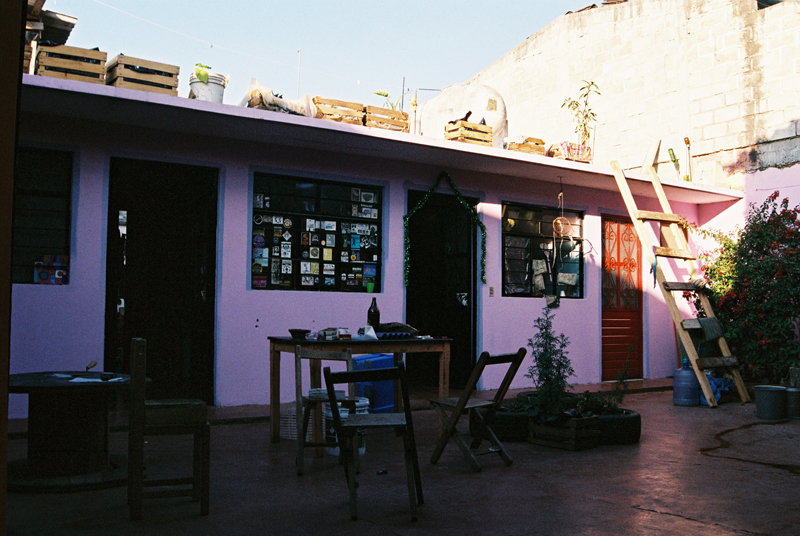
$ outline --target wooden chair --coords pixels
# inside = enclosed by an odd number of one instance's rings
[[[146,373],[146,340],[135,337],[132,341],[131,362],[131,389],[129,427],[128,502],[132,521],[141,519],[143,499],[188,496],[200,503],[201,515],[208,515],[209,509],[210,425],[207,419],[207,408],[203,401],[191,399],[161,400],[145,400]],[[144,456],[145,437],[149,435],[193,435],[193,476],[182,478],[145,479]]]
[[[329,367],[325,367],[324,375],[329,397],[333,397],[336,385],[347,383],[391,380],[396,382],[401,392],[403,405],[403,411],[399,413],[386,413],[350,414],[346,420],[342,420],[337,404],[330,404],[334,427],[341,445],[342,460],[349,490],[350,513],[353,520],[357,519],[356,469],[355,464],[358,454],[357,436],[360,430],[365,431],[372,428],[394,428],[396,433],[403,438],[409,498],[413,520],[417,520],[417,504],[423,504],[423,497],[417,453],[405,371],[402,362],[397,367],[332,373]]]
[[[520,348],[516,353],[492,356],[487,352],[482,353],[466,385],[461,397],[430,399],[431,403],[445,424],[431,458],[431,463],[436,464],[449,440],[453,439],[475,471],[480,471],[481,467],[476,456],[496,452],[508,466],[513,461],[495,435],[490,426],[496,412],[503,400],[511,383],[519,368],[526,353],[525,348]],[[471,397],[486,366],[503,365],[509,365],[503,380],[492,401]],[[466,444],[456,426],[461,415],[469,413],[475,421],[479,431],[470,446]],[[491,445],[484,451],[477,451],[485,437]],[[486,412],[482,415],[477,409],[485,408]]]
[[[350,348],[342,352],[326,351],[318,351],[306,349],[296,344],[295,351],[296,402],[297,436],[297,449],[296,466],[298,475],[302,475],[304,471],[304,449],[308,447],[314,447],[316,456],[322,456],[322,447],[339,447],[339,442],[326,442],[323,436],[322,411],[323,405],[330,402],[328,393],[312,397],[303,395],[301,369],[302,359],[309,360],[310,370],[310,389],[316,389],[321,388],[321,362],[325,360],[332,361],[345,361],[348,370],[352,370],[352,354]],[[354,414],[356,406],[356,399],[340,399],[341,404]],[[312,440],[306,442],[310,418],[313,411],[315,427],[314,425]],[[353,385],[350,385],[350,394],[354,393]]]

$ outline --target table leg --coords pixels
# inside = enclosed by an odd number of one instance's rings
[[[439,397],[444,398],[449,396],[449,379],[450,371],[449,373],[450,357],[450,345],[446,343],[440,355],[440,374]]]
[[[393,400],[394,407],[394,411],[398,412],[402,411],[402,394],[400,390],[399,382],[395,380],[393,389],[394,393],[394,402]],[[399,363],[403,362],[403,353],[394,353],[394,366],[397,367]]]
[[[313,441],[320,444],[323,440],[323,429],[322,420],[323,416],[321,403],[314,404],[313,415]],[[309,364],[310,366],[310,388],[321,388],[321,361],[317,359],[311,359]],[[324,453],[322,447],[315,447],[315,457],[322,457]]]
[[[274,343],[270,343],[270,410],[271,440],[274,444],[280,442],[280,351],[276,350]]]

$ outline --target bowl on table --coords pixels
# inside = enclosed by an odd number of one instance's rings
[[[305,339],[305,337],[309,332],[310,334],[310,330],[306,329],[289,329],[290,335],[291,333],[292,338],[297,339]]]

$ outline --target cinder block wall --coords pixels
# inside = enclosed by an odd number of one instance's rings
[[[604,165],[616,158],[627,168],[639,168],[654,141],[661,140],[659,175],[675,179],[677,175],[666,150],[672,147],[683,168],[686,160],[684,137],[690,137],[695,181],[737,186],[744,172],[799,162],[800,82],[800,1],[791,0],[760,10],[755,0],[632,0],[560,17],[468,81],[481,82],[497,89],[503,96],[508,110],[509,136],[532,136],[544,139],[547,145],[564,141],[578,141],[570,113],[561,106],[566,97],[576,97],[584,79],[596,81],[603,96],[593,96],[589,103],[598,115],[594,145],[595,163]]]

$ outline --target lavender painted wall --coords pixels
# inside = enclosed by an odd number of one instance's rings
[[[180,135],[170,132],[97,122],[26,114],[20,124],[21,141],[76,149],[78,168],[75,178],[71,282],[63,288],[15,284],[12,295],[11,372],[83,368],[92,358],[102,362],[104,325],[105,263],[105,234],[109,163],[112,156],[198,164],[219,168],[215,345],[215,405],[267,404],[269,395],[268,335],[285,335],[288,328],[346,326],[353,330],[365,324],[370,297],[363,294],[249,290],[252,172],[269,171],[382,186],[384,190],[383,292],[377,296],[384,320],[404,319],[405,290],[403,286],[403,216],[406,212],[406,194],[409,189],[427,190],[442,169],[434,165],[412,164],[390,157],[343,157],[335,152],[279,147],[201,135]],[[487,284],[478,286],[477,349],[496,353],[514,351],[532,336],[532,323],[542,310],[544,299],[503,298],[501,276],[501,202],[509,201],[558,206],[558,184],[495,176],[486,173],[451,171],[451,176],[463,194],[480,199],[479,211],[487,229]],[[575,383],[598,382],[600,377],[601,214],[626,214],[618,193],[564,186],[564,208],[585,211],[585,299],[560,301],[554,327],[571,338],[570,354],[576,372]],[[672,324],[660,293],[653,290],[647,265],[642,267],[644,284],[645,376],[658,378],[671,375],[677,362]],[[282,363],[281,402],[293,401],[293,363],[286,357]],[[10,418],[24,417],[26,413],[25,395],[11,395]],[[512,387],[528,387],[532,382],[524,376],[531,359],[527,357]],[[675,205],[673,210],[698,219],[696,205]],[[497,387],[501,373],[484,377],[483,388]],[[654,202],[643,202],[640,208],[655,209]]]

